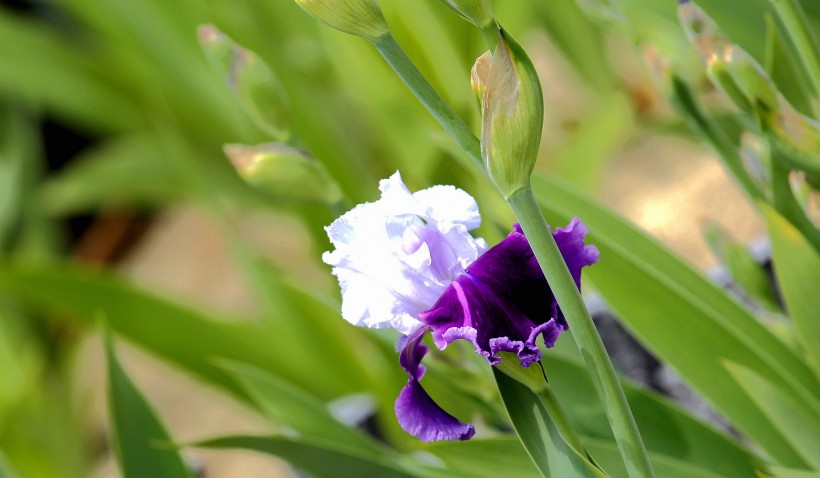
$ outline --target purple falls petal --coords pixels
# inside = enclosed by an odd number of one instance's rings
[[[542,358],[535,341],[542,334],[546,347],[553,346],[559,335],[567,326],[556,300],[520,227],[516,224],[512,233],[500,243],[483,254],[452,283],[432,308],[420,314],[419,319],[431,328],[435,345],[443,349],[454,340],[465,339],[473,343],[477,353],[483,354],[492,365],[501,361],[497,354],[504,351],[516,353],[525,367]],[[580,284],[581,267],[596,262],[598,254],[596,247],[584,245],[585,226],[576,218],[565,228],[559,228],[553,235],[576,283]]]
[[[426,442],[444,440],[469,440],[475,432],[473,425],[463,423],[445,411],[437,404],[433,400],[421,386],[419,382],[425,371],[425,367],[421,364],[421,360],[427,351],[427,347],[420,342],[424,332],[423,328],[411,336],[406,342],[400,356],[400,363],[410,376],[407,384],[402,390],[395,403],[395,410],[398,422],[403,429],[420,440]]]

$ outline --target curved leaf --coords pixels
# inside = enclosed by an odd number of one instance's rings
[[[820,285],[820,256],[812,246],[792,224],[767,205],[761,205],[766,220],[772,245],[773,265],[779,288],[785,302],[788,313],[798,331],[797,335],[808,355],[816,374],[820,375],[820,322],[820,296],[817,292]]]
[[[108,365],[109,389],[109,403],[117,455],[124,478],[193,478],[190,472],[177,451],[169,445],[173,442],[159,419],[126,373],[117,359],[111,339],[107,337],[106,350]]]
[[[493,370],[503,400],[519,438],[532,461],[543,477],[548,478],[576,477],[581,478],[603,478],[608,476],[567,443],[554,423],[543,404],[531,390],[495,368]]]

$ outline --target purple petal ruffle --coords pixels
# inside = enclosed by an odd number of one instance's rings
[[[432,308],[420,314],[419,319],[432,329],[433,340],[438,348],[445,349],[453,340],[464,339],[473,343],[477,352],[485,356],[491,364],[497,364],[500,359],[497,354],[503,351],[516,353],[525,367],[542,358],[535,341],[542,334],[546,347],[552,347],[561,331],[569,328],[520,226],[516,224],[511,234],[476,260],[448,288]],[[583,242],[587,229],[576,217],[564,228],[557,229],[553,235],[576,283],[580,287],[581,267],[597,262],[598,252],[594,246],[587,246]]]
[[[477,353],[485,356],[492,366],[501,362],[500,352],[514,352],[524,368],[542,358],[535,340],[542,336],[546,347],[552,347],[560,335],[568,326],[520,225],[516,224],[513,231],[502,242],[485,252],[451,283],[432,308],[421,313],[418,317],[426,326],[408,338],[401,354],[401,364],[411,377],[396,402],[396,413],[401,427],[422,441],[468,439],[474,434],[473,426],[462,423],[439,407],[418,383],[425,370],[420,363],[428,348],[420,342],[426,329],[430,329],[435,345],[442,350],[455,340],[462,339],[472,343]],[[598,248],[583,243],[588,229],[577,217],[565,227],[556,229],[552,234],[576,284],[580,288],[581,269],[598,261]]]
[[[463,423],[445,411],[437,404],[433,400],[421,386],[419,382],[425,371],[425,367],[420,363],[428,348],[420,342],[424,331],[419,331],[408,339],[400,355],[400,363],[410,376],[407,384],[402,390],[395,404],[395,410],[398,422],[403,429],[420,440],[426,442],[444,440],[467,440],[475,434],[474,426]]]

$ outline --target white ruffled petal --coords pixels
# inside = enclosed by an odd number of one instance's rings
[[[467,193],[450,186],[438,186],[414,193],[410,192],[402,181],[400,174],[396,173],[380,182],[381,198],[377,201],[356,206],[325,228],[335,250],[323,253],[322,260],[333,267],[333,273],[338,277],[342,293],[342,316],[355,325],[377,328],[390,327],[408,335],[423,325],[417,318],[419,313],[430,308],[456,277],[486,249],[484,241],[475,239],[467,232],[480,224],[477,205]]]
[[[477,204],[473,197],[462,190],[451,186],[435,186],[417,192],[412,195],[422,206],[428,215],[435,221],[463,225],[469,230],[479,227],[481,223],[481,219]]]

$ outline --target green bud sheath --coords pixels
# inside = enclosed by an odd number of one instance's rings
[[[338,30],[368,39],[375,39],[387,33],[389,29],[376,0],[294,0],[304,10],[321,21]]]
[[[481,147],[482,157],[489,175],[506,199],[515,192],[529,186],[539,147],[543,120],[543,98],[539,80],[533,65],[521,47],[512,40],[506,32],[502,31],[500,40],[493,55],[484,85],[482,104],[482,124]]]

